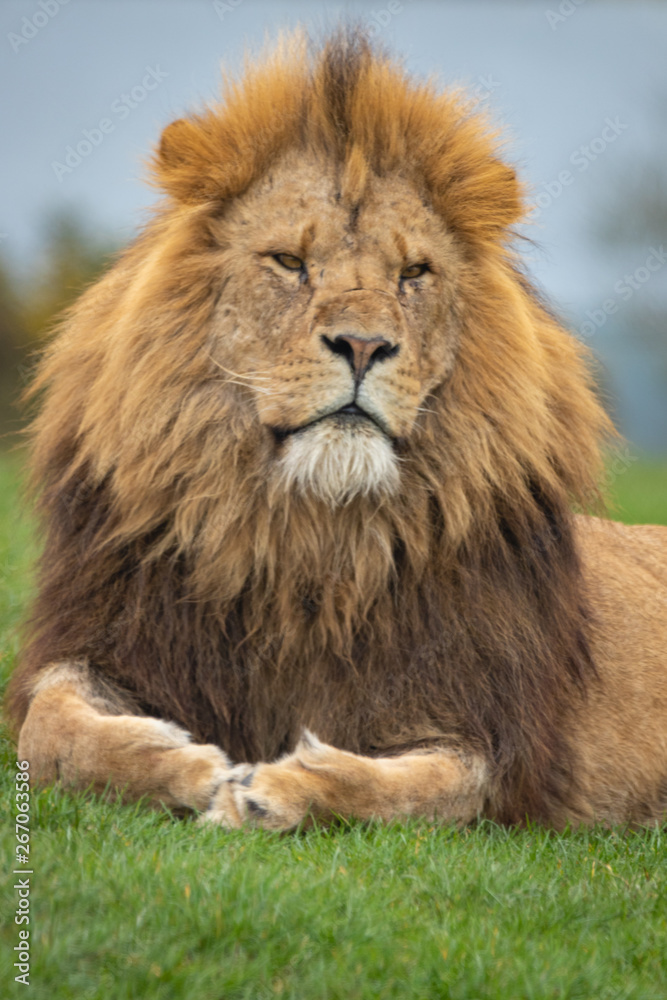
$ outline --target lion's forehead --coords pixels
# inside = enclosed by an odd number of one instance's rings
[[[396,174],[382,177],[375,176],[365,186],[363,198],[358,202],[345,195],[345,181],[336,165],[320,158],[307,159],[288,157],[275,165],[237,201],[227,216],[227,224],[240,241],[280,249],[307,249],[310,256],[322,258],[334,253],[349,254],[360,250],[383,256],[395,266],[412,256],[432,256],[442,244],[446,231],[445,225],[411,181]]]

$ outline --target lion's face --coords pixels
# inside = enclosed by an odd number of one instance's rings
[[[455,355],[457,332],[452,306],[460,257],[453,238],[408,181],[395,177],[372,179],[360,204],[351,205],[332,166],[295,156],[287,158],[234,205],[219,225],[218,239],[226,248],[226,284],[215,323],[215,359],[233,378],[248,386],[258,419],[271,443],[272,475],[286,486],[338,503],[358,494],[394,492],[400,479],[397,445],[409,441],[431,390],[448,376]]]

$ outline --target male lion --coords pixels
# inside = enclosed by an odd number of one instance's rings
[[[314,52],[294,38],[229,86],[223,104],[166,127],[154,170],[167,199],[141,237],[70,312],[42,362],[34,389],[43,401],[34,426],[33,466],[47,535],[29,644],[12,683],[8,705],[33,779],[100,789],[109,781],[130,795],[203,811],[212,820],[233,827],[249,820],[271,829],[292,828],[306,818],[422,816],[463,823],[482,815],[504,822],[660,822],[667,813],[667,530],[626,526],[572,513],[595,501],[601,443],[612,431],[591,387],[585,352],[541,303],[519,268],[510,240],[522,212],[520,188],[482,120],[462,98],[415,81],[356,33],[342,31]]]

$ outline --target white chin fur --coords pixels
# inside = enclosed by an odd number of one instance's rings
[[[339,422],[335,418],[323,420],[289,437],[284,444],[285,451],[280,461],[279,474],[283,488],[319,498],[332,505],[344,504],[357,496],[389,496],[397,491],[400,479],[398,461],[388,438],[369,421]]]

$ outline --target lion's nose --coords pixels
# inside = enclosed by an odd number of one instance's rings
[[[373,364],[391,357],[398,353],[399,347],[382,337],[366,338],[351,334],[339,334],[332,340],[325,336],[321,337],[324,343],[334,354],[342,355],[348,361],[357,382],[361,380]]]

